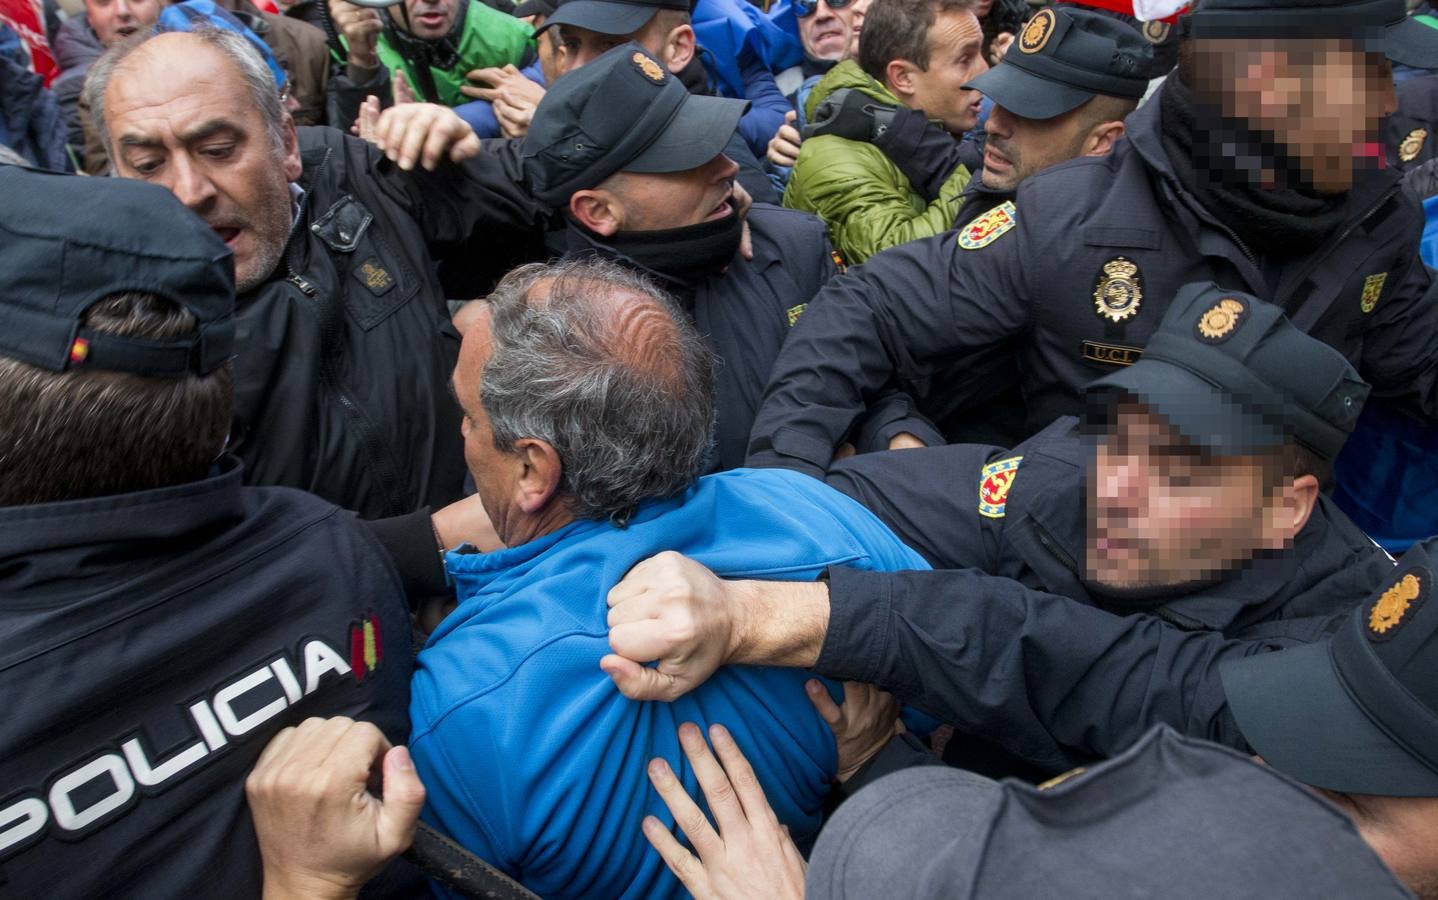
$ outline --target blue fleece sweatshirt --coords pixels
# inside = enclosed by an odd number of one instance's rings
[[[461,601],[418,656],[411,701],[411,752],[429,793],[424,818],[546,899],[682,897],[683,889],[640,833],[643,816],[653,813],[673,829],[673,819],[645,776],[648,759],[664,757],[693,796],[698,784],[676,741],[680,723],[724,724],[747,755],[780,821],[801,840],[818,829],[821,804],[837,766],[834,739],[804,693],[805,670],[727,666],[694,692],[673,703],[628,701],[597,665],[608,651],[606,594],[633,565],[665,549],[682,552],[727,578],[813,580],[832,564],[875,570],[923,569],[929,566],[862,506],[807,475],[772,469],[731,471],[702,478],[679,498],[643,504],[625,530],[599,521],[579,521],[524,545],[488,554],[451,552],[445,560]]]

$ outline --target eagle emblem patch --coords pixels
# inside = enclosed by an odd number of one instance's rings
[[[1116,257],[1105,264],[1097,279],[1093,295],[1097,314],[1116,323],[1135,315],[1139,310],[1142,300],[1142,278],[1138,267],[1125,257]]]
[[[966,250],[976,250],[988,246],[1016,226],[1016,210],[1012,201],[1005,202],[980,216],[959,232],[957,241],[960,247]]]
[[[979,489],[979,511],[981,515],[991,518],[1003,518],[1005,514],[1007,498],[1023,457],[1018,456],[991,463],[982,468]]]

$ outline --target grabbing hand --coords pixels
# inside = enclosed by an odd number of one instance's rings
[[[546,93],[545,88],[526,77],[513,64],[499,68],[475,69],[465,77],[474,84],[461,85],[461,91],[467,96],[490,101],[504,136],[511,138],[522,137],[526,135],[535,110]]]
[[[453,162],[461,162],[482,153],[481,142],[467,123],[448,107],[426,103],[406,103],[384,110],[375,122],[370,140],[404,171],[412,170],[417,162],[425,169],[433,171],[446,156]]]
[[[311,718],[274,736],[245,782],[263,861],[265,898],[349,898],[387,862],[410,846],[426,794],[405,747],[392,747],[376,726],[340,717],[329,719]],[[383,763],[383,800],[375,797],[366,789],[377,763]]]
[[[341,0],[327,0],[330,17],[335,28],[344,38],[347,47],[349,62],[359,68],[372,69],[378,67],[379,63],[376,48],[377,38],[383,27],[380,12],[374,9],[363,7]]]
[[[669,550],[639,563],[608,593],[609,643],[614,652],[602,658],[599,665],[629,699],[672,701],[699,686],[727,659],[738,633],[734,619],[738,607],[730,603],[725,583],[701,564]],[[660,663],[656,669],[641,664],[656,660]]]
[[[842,783],[849,779],[883,748],[892,736],[905,730],[899,715],[899,704],[893,696],[873,686],[855,682],[843,682],[844,704],[836,705],[823,683],[816,679],[810,679],[805,686],[811,702],[835,734],[838,756],[837,780]]]
[[[796,163],[802,140],[800,133],[794,124],[797,118],[797,113],[791,110],[785,113],[784,122],[768,144],[767,153],[768,159],[777,166],[791,167]]]
[[[643,824],[644,835],[696,900],[746,900],[757,897],[791,900],[804,896],[805,863],[785,828],[780,825],[749,764],[723,725],[713,725],[709,730],[717,760],[696,725],[687,722],[679,728],[680,741],[719,829],[718,834],[662,758],[650,761],[650,780],[699,857],[686,850],[655,816],[646,817]]]
[[[896,107],[880,104],[858,90],[848,89],[838,89],[823,100],[816,109],[814,120],[804,128],[804,138],[826,135],[831,135],[854,141],[871,142],[884,133],[892,123],[897,111]]]

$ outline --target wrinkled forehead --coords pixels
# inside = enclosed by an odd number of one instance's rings
[[[231,119],[238,127],[259,115],[240,69],[219,51],[191,35],[180,33],[158,35],[136,49],[116,66],[105,92],[105,119],[112,133],[119,131],[123,124],[138,124],[144,121],[171,120],[173,124],[184,124],[198,117]]]

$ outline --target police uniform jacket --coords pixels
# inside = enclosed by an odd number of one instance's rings
[[[916,380],[946,365],[966,364],[990,374],[996,354],[1018,359],[1030,433],[1081,408],[1081,385],[1136,359],[1181,284],[1210,280],[1277,303],[1300,328],[1344,352],[1380,396],[1391,396],[1425,418],[1438,413],[1438,305],[1425,299],[1431,277],[1416,255],[1422,213],[1391,176],[1366,179],[1349,195],[1351,215],[1325,242],[1287,260],[1259,259],[1181,187],[1160,141],[1158,102],[1150,102],[1128,118],[1128,136],[1108,157],[1075,159],[1025,179],[1013,205],[1003,204],[954,232],[887,250],[828,286],[789,338],[773,372],[750,443],[751,464],[784,464],[821,474],[837,445],[871,396],[894,377]],[[948,396],[956,404],[980,404],[1000,388],[987,378],[950,380]]]
[[[830,571],[831,621],[817,671],[830,676],[879,684],[913,705],[999,745],[1043,771],[1059,771],[1121,750],[1159,721],[1189,734],[1244,748],[1230,716],[1215,666],[1218,660],[1317,640],[1391,572],[1392,561],[1324,497],[1287,552],[1253,560],[1225,578],[1146,602],[1117,600],[1097,592],[1082,578],[1085,540],[1085,470],[1091,457],[1072,417],[1064,417],[1013,450],[963,445],[862,455],[835,465],[828,482],[866,505],[940,571],[880,577],[836,568]]]
[[[571,246],[570,254],[594,253],[648,272],[664,282],[691,317],[720,361],[716,374],[717,440],[708,471],[718,471],[742,466],[749,432],[773,363],[791,327],[800,319],[810,300],[839,269],[822,221],[809,214],[765,204],[754,204],[748,213],[753,249],[751,261],[737,255],[725,271],[702,279],[697,285],[687,286],[668,280],[602,244],[587,242]]]
[[[59,503],[0,508],[0,631],[8,637],[0,656],[0,693],[6,698],[0,742],[0,895],[18,897],[259,897],[262,868],[242,783],[271,736],[309,717],[346,716],[375,723],[395,744],[406,740],[410,643],[408,618],[397,578],[379,545],[344,512],[300,491],[242,487],[239,462],[226,456],[205,480],[152,491]]]
[[[239,299],[236,318],[235,409],[230,448],[243,459],[248,483],[301,488],[368,517],[397,515],[458,498],[464,477],[459,411],[448,387],[459,345],[431,257],[475,245],[481,257],[488,251],[491,234],[535,229],[535,209],[494,158],[482,156],[438,173],[401,173],[368,144],[329,128],[300,128],[303,169],[299,215],[281,260],[270,280]]]

